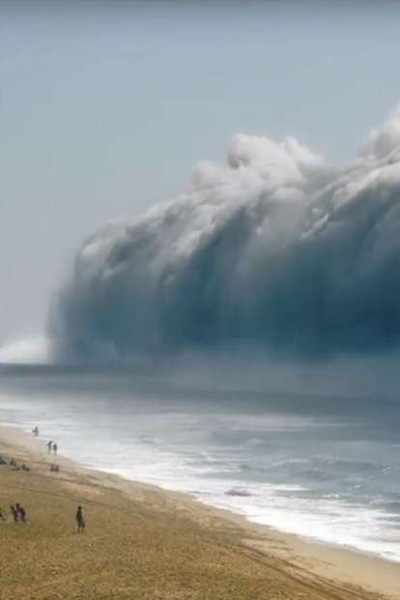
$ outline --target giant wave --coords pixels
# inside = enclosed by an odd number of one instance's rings
[[[376,351],[397,347],[400,342],[400,304],[397,295],[400,288],[400,114],[399,108],[381,128],[370,135],[352,165],[334,168],[292,138],[279,142],[263,137],[234,135],[229,148],[227,167],[204,163],[198,166],[189,190],[176,198],[156,205],[139,218],[112,223],[86,240],[77,253],[73,275],[53,308],[51,319],[51,335],[56,340],[60,354],[87,357],[108,355],[126,357],[136,353],[162,353],[191,348],[208,348],[253,344],[281,354],[328,354],[346,351]]]

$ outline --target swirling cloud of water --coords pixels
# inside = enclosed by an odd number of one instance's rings
[[[370,135],[353,164],[339,168],[327,166],[324,161],[291,137],[280,143],[264,137],[234,135],[229,148],[227,167],[204,163],[197,167],[189,191],[175,199],[158,204],[141,217],[111,224],[87,239],[78,251],[73,274],[52,310],[50,330],[59,356],[81,358],[107,356],[126,357],[139,353],[160,354],[183,349],[220,347],[239,344],[261,345],[273,353],[319,355],[350,351],[379,351],[399,346],[400,339],[400,307],[396,292],[400,284],[400,114],[399,108],[381,128]]]

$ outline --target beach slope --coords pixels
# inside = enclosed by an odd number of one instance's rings
[[[128,482],[118,477],[85,469],[64,458],[56,459],[62,469],[58,473],[50,472],[50,464],[55,460],[44,452],[44,444],[17,430],[3,427],[0,431],[0,456],[29,464],[30,471],[12,471],[7,464],[0,466],[0,505],[7,520],[0,523],[0,561],[1,569],[0,600],[91,600],[130,600],[135,599],[162,600],[284,600],[288,599],[331,600],[375,599],[385,597],[400,598],[400,566],[348,552],[305,543],[292,537],[248,525],[240,519],[202,505],[183,495],[163,491],[150,486]],[[9,506],[17,502],[26,508],[28,517],[27,524],[13,522]],[[79,503],[83,506],[87,527],[83,534],[77,534],[74,516]]]

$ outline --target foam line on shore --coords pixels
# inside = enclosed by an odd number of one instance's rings
[[[400,566],[377,558],[348,550],[312,542],[289,534],[283,534],[269,528],[248,523],[245,519],[225,511],[212,508],[195,501],[185,494],[165,491],[151,485],[127,481],[118,476],[87,469],[65,457],[57,457],[62,469],[60,480],[52,478],[48,470],[48,458],[42,443],[26,434],[20,429],[9,427],[0,427],[0,454],[22,458],[32,463],[34,477],[40,474],[39,487],[42,493],[50,487],[61,484],[67,501],[73,489],[80,485],[88,489],[95,484],[96,490],[113,495],[122,493],[135,504],[135,512],[149,511],[156,523],[161,513],[169,513],[172,520],[172,528],[177,517],[183,516],[198,524],[204,533],[210,534],[210,523],[212,523],[212,532],[234,532],[233,544],[238,551],[246,553],[249,548],[261,553],[265,559],[277,561],[280,569],[284,569],[288,576],[295,569],[299,574],[302,581],[319,581],[321,577],[333,581],[342,591],[338,597],[347,598],[346,585],[355,586],[393,598],[400,598]],[[330,597],[322,587],[319,593],[320,599]],[[359,598],[368,598],[367,593],[359,590]],[[8,471],[0,469],[0,477],[6,475]],[[23,478],[24,474],[18,473],[16,477]],[[145,508],[142,501],[145,497]]]

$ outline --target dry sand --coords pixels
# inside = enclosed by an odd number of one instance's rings
[[[28,463],[32,471],[11,471],[8,466],[0,466],[0,505],[8,520],[0,525],[0,600],[86,600],[159,599],[178,600],[283,600],[287,599],[338,600],[400,598],[400,566],[349,551],[311,543],[261,527],[253,527],[240,518],[207,507],[182,494],[165,492],[151,486],[129,482],[115,476],[85,469],[67,459],[57,458],[62,470],[58,473],[50,473],[49,466],[53,459],[43,450],[43,443],[17,430],[3,427],[0,431],[0,455]],[[28,510],[27,525],[12,523],[9,505],[19,502]],[[83,535],[76,532],[74,517],[78,503],[83,505],[88,529]]]

